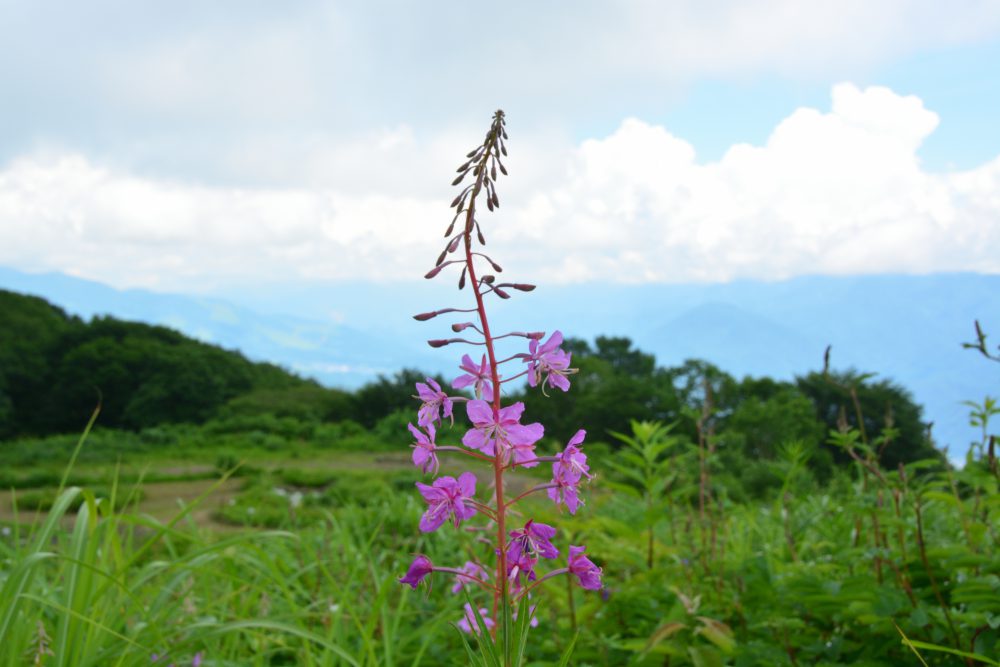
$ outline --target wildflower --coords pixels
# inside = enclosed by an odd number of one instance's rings
[[[581,587],[588,590],[599,590],[601,587],[601,578],[602,570],[599,568],[583,554],[585,547],[571,545],[569,549],[568,571],[578,577]]]
[[[514,530],[509,533],[511,539],[508,549],[508,558],[518,562],[524,556],[531,558],[543,557],[549,559],[558,557],[559,552],[550,541],[556,534],[556,528],[529,520],[522,530]]]
[[[418,410],[418,425],[426,427],[436,421],[441,422],[441,413],[453,421],[453,401],[441,388],[439,384],[433,379],[428,377],[425,383],[416,382],[415,386],[418,394],[416,397],[423,402]]]
[[[201,651],[195,654],[192,660],[192,667],[201,667],[203,658]]]
[[[429,558],[424,555],[420,554],[412,562],[406,574],[398,580],[401,583],[408,584],[415,590],[419,583],[429,574],[433,571],[433,566]]]
[[[471,605],[467,602],[464,606],[465,610],[465,615],[457,624],[460,629],[468,634],[472,634],[474,626],[477,633],[482,632],[478,624],[475,614]],[[486,630],[492,629],[495,625],[494,621],[488,616],[489,612],[486,608],[479,608],[479,614],[482,619]]]
[[[466,433],[462,440],[463,444],[470,448],[477,449],[490,456],[496,456],[497,442],[504,462],[509,462],[512,451],[516,462],[527,468],[536,466],[534,451],[534,444],[544,435],[544,426],[538,422],[522,426],[519,422],[525,406],[521,401],[499,411],[499,420],[495,419],[493,409],[486,401],[474,400],[467,403],[467,414],[474,427]]]
[[[441,526],[449,515],[453,515],[454,526],[458,526],[460,521],[471,518],[476,512],[476,508],[466,505],[464,501],[471,499],[475,493],[476,477],[472,472],[463,472],[456,481],[453,477],[448,476],[442,477],[434,481],[432,487],[418,482],[416,485],[429,507],[420,520],[419,527],[422,532],[432,532]]]
[[[430,473],[437,476],[439,468],[439,461],[435,453],[436,445],[435,440],[436,432],[432,423],[425,424],[426,435],[411,424],[408,424],[408,428],[416,440],[411,446],[413,449],[412,459],[413,463],[425,473]]]
[[[487,570],[477,563],[473,561],[467,561],[461,569],[464,574],[484,580],[488,578]],[[468,576],[463,576],[463,574],[456,574],[455,581],[450,591],[454,594],[458,593],[468,584],[473,583],[473,579]]]
[[[557,504],[565,504],[570,513],[574,515],[581,503],[578,493],[578,487],[583,477],[592,478],[590,474],[586,456],[578,447],[586,436],[586,430],[580,429],[570,440],[563,452],[558,455],[557,459],[553,464],[553,478],[548,493],[551,500]]]
[[[539,344],[538,340],[533,338],[529,343],[529,354],[524,362],[529,364],[528,373],[528,383],[532,387],[546,383],[553,387],[557,387],[565,392],[569,390],[570,384],[566,376],[576,371],[568,367],[571,361],[571,354],[566,352],[559,347],[563,341],[563,336],[561,332],[556,330],[545,343]]]
[[[485,353],[479,366],[475,365],[470,356],[467,354],[462,357],[460,368],[467,373],[458,377],[452,382],[452,388],[461,389],[473,384],[476,398],[490,401],[494,399],[491,372]]]

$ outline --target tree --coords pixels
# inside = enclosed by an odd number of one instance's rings
[[[859,429],[863,439],[877,450],[880,464],[887,469],[895,469],[899,464],[924,459],[943,459],[942,455],[934,447],[929,434],[929,425],[922,421],[923,408],[914,401],[910,392],[888,380],[873,381],[871,374],[863,374],[853,369],[823,373],[814,372],[796,379],[796,385],[813,403],[818,419],[824,423],[827,431],[836,430],[842,426]],[[835,450],[831,452],[836,463],[845,464],[851,460],[846,452]],[[876,439],[887,427],[891,427],[893,436],[889,441],[876,444]]]

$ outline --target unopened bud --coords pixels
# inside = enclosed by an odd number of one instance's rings
[[[414,319],[418,321],[426,321],[431,319],[435,317],[439,314],[437,311],[427,312],[418,314],[413,316]]]
[[[504,299],[508,299],[510,298],[510,294],[498,287],[497,287],[493,289],[499,297]]]
[[[528,292],[533,291],[537,286],[530,284],[522,284],[512,284],[509,286],[519,291]]]
[[[440,271],[448,264],[440,264],[424,275],[425,279],[431,279],[440,273]]]
[[[439,348],[448,345],[450,341],[443,339],[433,339],[427,341],[429,345],[433,348]]]
[[[466,322],[464,323],[456,323],[451,325],[451,329],[455,332],[460,332],[471,326],[475,325],[471,322]]]

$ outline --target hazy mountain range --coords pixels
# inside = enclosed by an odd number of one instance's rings
[[[785,379],[821,368],[825,345],[833,345],[832,363],[835,368],[852,367],[894,380],[910,390],[925,409],[939,443],[949,444],[952,457],[962,454],[976,434],[960,401],[1000,395],[1000,367],[960,347],[973,338],[973,320],[977,320],[1000,342],[1000,275],[938,274],[922,276],[803,277],[775,283],[749,282],[703,285],[579,285],[543,288],[496,305],[494,330],[561,330],[567,335],[590,339],[599,334],[630,336],[639,348],[655,354],[660,365],[673,365],[693,356],[709,360],[733,375],[765,375]],[[422,340],[449,335],[444,318],[417,324],[410,315],[447,306],[467,307],[468,296],[439,281],[402,284],[289,284],[202,297],[119,289],[59,274],[28,274],[0,267],[0,287],[43,297],[73,313],[86,317],[101,314],[166,325],[203,340],[243,351],[250,358],[278,363],[333,386],[355,387],[381,373],[389,374],[405,366],[452,374],[459,349],[431,350]]]

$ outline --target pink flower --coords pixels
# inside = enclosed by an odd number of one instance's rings
[[[488,574],[485,568],[473,561],[467,561],[461,569],[463,573],[484,580],[488,579]],[[464,576],[461,574],[455,575],[455,582],[450,590],[454,594],[459,593],[463,587],[475,581],[468,576]]]
[[[524,363],[529,363],[528,376],[528,383],[532,387],[547,383],[551,386],[560,388],[564,392],[569,390],[570,384],[566,375],[573,373],[575,369],[570,369],[571,355],[559,347],[563,341],[563,335],[557,329],[544,344],[539,344],[538,340],[533,338],[529,343],[529,354]]]
[[[555,528],[541,523],[537,523],[533,520],[529,520],[522,530],[514,530],[509,533],[511,540],[508,547],[508,557],[515,561],[521,561],[523,556],[535,559],[539,556],[550,559],[558,557],[558,551],[551,542],[556,533]]]
[[[418,411],[418,425],[426,427],[436,421],[440,422],[442,409],[445,417],[453,419],[453,403],[451,398],[444,392],[436,381],[428,377],[425,384],[419,382],[415,384],[418,396],[422,403]]]
[[[599,568],[583,554],[585,547],[574,546],[570,546],[568,568],[571,573],[578,577],[581,587],[588,590],[599,590],[601,587],[601,578],[602,570]]]
[[[498,448],[504,464],[509,463],[512,454],[516,462],[527,467],[535,467],[538,463],[534,454],[534,444],[544,435],[544,426],[539,423],[523,425],[518,422],[524,410],[524,404],[520,402],[499,410],[499,419],[495,419],[492,407],[486,401],[474,400],[467,403],[467,414],[474,427],[466,433],[462,440],[463,444],[470,448],[480,450],[488,456],[496,456]]]
[[[408,428],[416,440],[411,446],[413,449],[412,459],[413,463],[425,473],[437,474],[439,469],[439,461],[435,452],[437,446],[435,442],[436,431],[432,423],[428,423],[425,427],[427,431],[426,435],[411,424],[408,424]]]
[[[550,482],[554,485],[548,489],[549,498],[557,504],[565,504],[570,513],[574,515],[581,503],[578,493],[578,487],[584,476],[590,479],[589,468],[586,455],[576,446],[581,444],[587,432],[581,428],[571,439],[564,450],[553,464],[553,478]]]
[[[465,611],[463,618],[457,624],[462,631],[468,634],[472,634],[474,626],[477,634],[481,631],[471,605],[467,603],[464,605]],[[489,612],[486,608],[479,608],[479,614],[483,621],[486,630],[492,629],[495,625],[494,621],[488,616]]]
[[[415,590],[419,583],[428,575],[433,571],[433,566],[429,558],[421,554],[414,559],[405,575],[397,581],[401,583],[408,584]]]
[[[492,401],[494,397],[491,372],[485,353],[479,366],[475,365],[470,356],[467,354],[462,357],[460,368],[467,373],[458,377],[452,382],[452,388],[461,389],[473,384],[476,398],[488,401]]]
[[[476,476],[470,472],[463,472],[456,481],[453,477],[447,476],[439,478],[430,486],[417,482],[416,486],[429,506],[420,521],[419,527],[422,532],[432,532],[441,526],[451,514],[456,528],[461,520],[469,519],[476,514],[476,510],[473,506],[464,504],[475,494]]]

